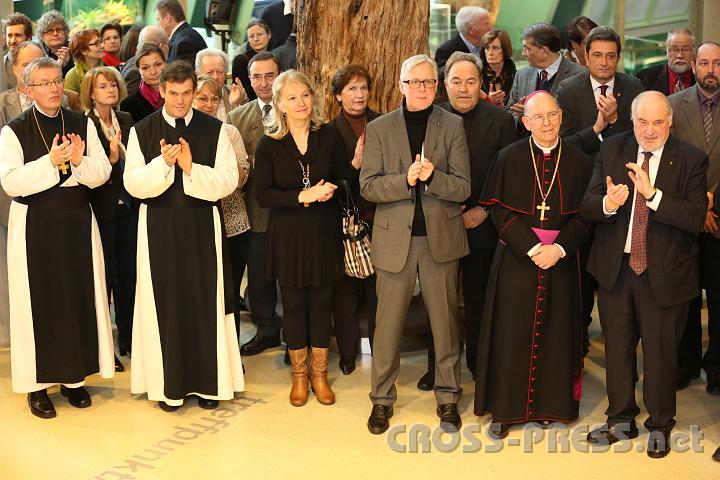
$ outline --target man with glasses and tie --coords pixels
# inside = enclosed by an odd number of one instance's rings
[[[33,61],[25,68],[23,81],[25,92],[33,101],[33,106],[8,123],[0,133],[0,181],[5,192],[13,198],[9,214],[8,253],[12,374],[13,391],[27,393],[31,412],[42,419],[56,417],[56,411],[46,389],[60,384],[60,391],[75,408],[88,408],[92,399],[83,386],[87,376],[98,373],[105,379],[114,376],[113,341],[107,299],[102,245],[97,224],[90,205],[90,190],[105,183],[110,176],[111,166],[100,142],[95,126],[84,115],[62,108],[63,84],[61,66],[54,60],[43,56]]]
[[[460,428],[461,420],[457,405],[461,395],[460,376],[460,342],[457,323],[458,298],[457,293],[459,260],[469,252],[461,205],[471,195],[468,147],[462,118],[432,104],[437,90],[438,74],[435,62],[426,55],[416,55],[405,60],[401,67],[399,86],[404,96],[402,107],[368,123],[360,179],[360,193],[366,200],[377,203],[373,226],[371,259],[376,271],[378,304],[374,338],[370,396],[373,406],[367,425],[372,434],[381,434],[387,430],[397,396],[395,383],[399,373],[400,345],[407,312],[418,276],[434,339],[435,355],[435,395],[438,406],[436,412],[444,429],[454,431]]]
[[[669,30],[666,42],[667,62],[641,70],[634,75],[642,82],[646,90],[655,90],[660,91],[666,95],[670,95],[686,89],[695,84],[691,63],[694,59],[696,38],[690,30],[683,28]]]
[[[606,384],[609,404],[606,411],[607,423],[587,434],[587,442],[605,445],[639,436],[635,418],[640,412],[635,400],[636,368],[636,347],[641,340],[643,349],[643,400],[649,415],[644,424],[650,433],[646,453],[650,458],[662,458],[670,452],[670,432],[675,425],[678,346],[687,317],[688,303],[700,294],[697,236],[705,224],[707,207],[707,157],[705,152],[669,133],[674,121],[683,122],[682,118],[674,119],[672,106],[660,91],[647,91],[637,96],[631,106],[634,131],[615,135],[605,140],[597,157],[592,178],[582,203],[582,214],[589,221],[596,222],[595,237],[587,267],[598,283],[598,309],[605,340]]]
[[[720,96],[720,45],[714,42],[705,42],[698,47],[697,58],[691,63],[697,84],[668,97],[674,111],[673,133],[679,138],[698,147],[706,153],[709,161],[707,174],[708,198],[705,224],[698,238],[700,253],[700,285],[706,292],[709,340],[708,349],[703,357],[701,315],[702,297],[698,296],[690,302],[688,319],[679,352],[678,389],[686,388],[692,379],[699,377],[702,368],[707,374],[707,392],[712,395],[720,395],[720,235],[718,213],[713,204],[720,177],[720,120],[716,118]]]
[[[255,195],[254,184],[255,151],[258,142],[271,124],[275,114],[272,101],[272,86],[280,71],[280,63],[276,56],[268,52],[256,54],[249,62],[248,67],[250,81],[257,98],[231,111],[229,115],[229,122],[239,130],[243,139],[248,156],[250,167],[249,177],[245,186],[247,210],[251,226],[247,246],[248,292],[252,319],[257,327],[256,335],[241,347],[241,355],[256,355],[266,350],[280,345],[280,320],[275,311],[277,303],[277,292],[276,281],[266,275],[264,262],[266,257],[268,241],[267,230],[269,210],[258,205]],[[286,353],[286,365],[291,362]]]

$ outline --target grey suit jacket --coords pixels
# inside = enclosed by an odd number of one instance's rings
[[[369,201],[377,203],[373,226],[371,258],[374,266],[385,271],[396,273],[403,269],[408,255],[415,207],[414,190],[407,184],[407,171],[413,161],[402,107],[369,123],[367,129],[363,159],[359,180],[361,195]],[[428,121],[424,146],[426,158],[432,162],[435,168],[431,182],[423,194],[422,201],[429,245],[433,259],[439,263],[455,260],[465,256],[469,251],[460,204],[470,196],[470,170],[467,145],[462,118],[435,105]]]
[[[17,80],[12,70],[12,62],[10,58],[10,51],[3,56],[3,90],[12,89],[17,87]]]
[[[141,78],[139,70],[136,63],[136,57],[134,56],[128,59],[122,69],[121,74],[126,83],[126,87],[128,95],[135,93],[139,89],[139,85]]]
[[[250,170],[248,174],[248,179],[245,185],[245,197],[247,210],[251,226],[251,231],[257,233],[265,232],[267,228],[269,213],[269,209],[260,207],[257,202],[254,190],[254,180],[255,152],[259,140],[264,134],[264,128],[262,122],[261,112],[257,99],[242,105],[231,111],[228,116],[228,121],[238,129],[242,137],[246,151],[248,155],[248,162],[250,165]]]
[[[536,90],[538,75],[536,68],[529,65],[517,71],[510,93],[506,101],[506,106],[509,107],[515,104],[522,98],[528,95]],[[566,79],[582,72],[587,71],[587,69],[581,65],[570,61],[561,56],[561,61],[557,72],[555,75],[552,87],[550,93],[556,95],[561,82]],[[515,116],[516,123],[519,121],[520,116]]]
[[[703,115],[698,98],[698,88],[696,84],[686,89],[671,95],[668,98],[674,111],[673,118],[672,132],[679,138],[699,148],[705,152],[708,158],[707,182],[708,190],[717,195],[720,181],[720,107],[716,106],[713,118],[713,126],[709,144],[706,140],[703,125]],[[720,238],[720,230],[714,233],[714,238]]]

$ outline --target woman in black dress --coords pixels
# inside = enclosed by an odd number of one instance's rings
[[[166,64],[166,58],[164,52],[157,46],[153,44],[144,44],[137,53],[136,58],[136,63],[140,72],[141,80],[138,91],[128,96],[121,104],[120,109],[131,114],[135,124],[162,107],[164,103],[159,91],[160,79],[160,75]]]
[[[137,241],[138,205],[123,188],[123,178],[125,151],[130,131],[134,123],[129,113],[114,111],[127,94],[123,79],[116,69],[109,67],[96,67],[85,74],[81,84],[80,101],[87,116],[95,125],[101,143],[112,166],[110,179],[103,185],[91,191],[91,205],[99,226],[104,253],[106,281],[108,296],[113,298],[116,325],[118,329],[118,343],[120,356],[130,354],[135,288],[135,252]],[[116,371],[124,371],[123,365],[116,356]]]
[[[246,51],[237,55],[233,60],[232,71],[233,83],[239,79],[248,96],[249,100],[253,100],[257,98],[250,81],[249,77],[248,66],[249,62],[256,54],[268,51],[269,43],[272,35],[269,27],[263,20],[251,20],[246,29],[247,37],[248,38]]]
[[[343,274],[343,253],[339,205],[333,198],[337,182],[348,177],[348,164],[344,142],[338,130],[330,125],[323,125],[314,91],[309,80],[303,73],[291,69],[277,77],[273,85],[273,105],[276,113],[271,135],[261,137],[256,150],[255,171],[255,191],[259,206],[270,209],[268,228],[269,237],[267,271],[269,278],[277,278],[281,289],[283,305],[283,328],[293,368],[293,381],[290,397],[291,405],[302,407],[308,400],[307,350],[309,338],[312,349],[311,382],[318,401],[327,405],[334,403],[335,397],[327,381],[327,366],[331,326],[331,313],[333,285]]]
[[[369,73],[363,66],[350,64],[339,69],[332,78],[332,92],[342,108],[339,114],[331,124],[337,127],[343,137],[350,166],[351,177],[349,181],[354,199],[362,219],[371,227],[376,204],[364,200],[359,193],[359,176],[364,146],[364,135],[367,123],[380,116],[368,107],[369,93],[371,78]],[[360,333],[359,316],[363,302],[368,313],[368,335],[371,346],[375,327],[375,312],[377,305],[377,299],[374,274],[362,279],[349,276],[345,274],[336,282],[333,299],[333,317],[336,337],[340,353],[339,366],[344,375],[348,375],[354,371]]]

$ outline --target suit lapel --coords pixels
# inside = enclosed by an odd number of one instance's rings
[[[707,154],[709,150],[704,133],[704,129],[702,121],[702,114],[697,96],[697,87],[693,86],[682,93],[682,100],[681,109],[683,117],[677,120],[686,121],[690,129],[696,137],[698,146],[702,145]],[[713,136],[714,138],[718,129],[713,128]],[[711,138],[711,144],[717,139]],[[715,114],[715,119],[717,119],[717,108]]]
[[[525,78],[525,90],[524,97],[535,91],[537,84],[537,70],[533,67],[527,66],[527,74]]]
[[[439,128],[441,121],[441,114],[440,107],[435,106],[428,119],[424,144],[424,150],[425,158],[431,161],[433,160],[433,154],[439,132]]]
[[[20,96],[18,92],[14,94],[9,96],[9,114],[8,121],[16,117],[22,113],[20,101]]]
[[[674,138],[670,136],[665,144],[654,184],[655,188],[662,190],[667,186],[674,170],[677,153]]]
[[[398,141],[399,141],[399,145],[401,161],[407,170],[414,160],[415,159],[411,158],[412,154],[409,143],[405,119],[403,113],[403,109],[402,107],[387,115],[394,115],[395,119],[392,123],[392,137]]]
[[[468,138],[468,144],[473,146],[468,149],[472,152],[477,150],[477,146],[481,145],[489,129],[490,119],[490,115],[486,114],[482,99],[476,107],[476,109],[472,121],[472,126],[470,130],[473,134],[472,138]]]

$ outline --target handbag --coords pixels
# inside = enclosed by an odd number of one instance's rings
[[[371,254],[371,247],[369,231],[370,228],[366,222],[361,219],[349,183],[345,180],[340,180],[339,184],[344,189],[344,195],[339,195],[342,214],[342,241],[344,249],[344,271],[349,276],[359,278],[367,278],[375,272],[370,258]]]

